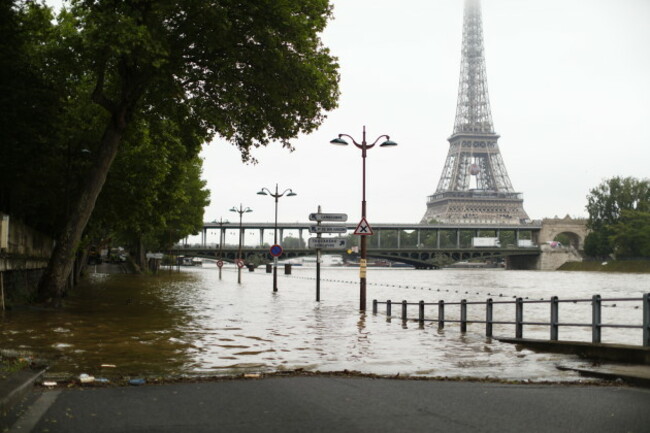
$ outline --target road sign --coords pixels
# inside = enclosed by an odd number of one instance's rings
[[[341,249],[346,248],[347,240],[343,238],[310,238],[308,244],[309,248],[316,249]]]
[[[236,259],[235,261],[236,265],[240,268],[243,268],[245,264],[244,260],[242,259]]]
[[[346,233],[348,229],[343,225],[313,225],[309,227],[310,233]]]
[[[339,213],[313,213],[309,214],[309,221],[316,221],[337,222],[346,222],[348,217],[347,214]]]
[[[359,223],[356,228],[354,234],[355,235],[373,235],[373,231],[365,218],[365,216]]]
[[[276,244],[270,247],[270,252],[271,256],[276,257],[277,257],[281,256],[283,252],[283,248],[279,245]]]
[[[224,264],[225,263],[221,260],[218,260],[220,261],[217,261],[217,265],[220,269]]]

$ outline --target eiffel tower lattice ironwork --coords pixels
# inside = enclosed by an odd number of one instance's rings
[[[523,194],[514,191],[497,143],[499,136],[494,132],[489,101],[484,51],[480,0],[466,0],[464,11],[462,53],[457,107],[453,134],[448,140],[450,144],[448,155],[435,193],[428,197],[427,210],[421,222],[458,223],[488,223],[521,224],[527,221],[528,217],[523,207]]]

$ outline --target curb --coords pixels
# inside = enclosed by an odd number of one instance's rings
[[[573,371],[578,373],[582,376],[590,377],[612,381],[621,380],[629,384],[650,389],[650,378],[637,375],[604,371],[600,370],[557,366],[558,369],[566,371]]]
[[[497,341],[518,345],[536,351],[558,353],[573,354],[585,359],[589,359],[643,365],[650,365],[650,347],[614,344],[581,342],[571,341],[557,341],[533,339],[525,339],[497,337]]]
[[[33,370],[27,369],[12,374],[10,377],[0,383],[0,414],[5,414],[28,393],[34,384],[44,373],[47,369]]]

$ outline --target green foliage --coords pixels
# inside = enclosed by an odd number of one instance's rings
[[[650,212],[623,210],[618,223],[612,226],[613,232],[611,239],[617,257],[646,257],[650,258]]]
[[[301,238],[299,238],[291,236],[288,236],[283,238],[282,244],[283,248],[291,249],[295,249],[306,248],[306,246],[305,241]]]
[[[609,239],[610,235],[608,230],[602,227],[602,229],[590,232],[586,237],[584,243],[584,250],[586,255],[592,257],[606,257],[613,253],[613,247]]]
[[[57,199],[49,185],[60,186],[61,169],[45,171],[43,169],[61,160],[51,142],[56,120],[58,100],[61,94],[56,82],[47,75],[48,66],[39,55],[44,40],[52,33],[51,16],[49,10],[30,3],[20,8],[11,1],[2,1],[0,5],[0,210],[26,221],[39,230],[48,231],[52,228],[53,215],[47,211]]]
[[[208,202],[198,153],[202,144],[218,135],[240,148],[243,160],[250,160],[250,150],[274,141],[291,148],[290,139],[318,128],[327,111],[337,107],[339,67],[319,37],[332,15],[328,0],[278,2],[203,0],[116,1],[72,0],[54,21],[51,10],[35,2],[2,2],[0,9],[0,146],[0,209],[58,238],[57,246],[39,289],[45,298],[61,295],[84,229],[86,238],[99,239],[111,237],[133,241],[141,248],[160,246],[198,231],[202,222],[202,209]]]
[[[221,1],[163,0],[155,2],[136,2],[77,0],[72,3],[79,34],[80,54],[95,71],[97,86],[94,93],[96,101],[112,113],[119,105],[125,105],[130,114],[151,112],[175,120],[190,137],[198,137],[197,146],[216,133],[240,147],[244,159],[250,158],[250,149],[277,141],[290,148],[290,140],[300,133],[314,130],[323,120],[325,111],[335,108],[338,95],[337,65],[318,37],[331,15],[331,6],[324,0],[306,0],[298,2]]]
[[[592,230],[585,240],[585,253],[590,256],[603,257],[614,253],[621,256],[643,256],[648,255],[648,212],[650,212],[650,181],[646,179],[642,180],[629,177],[625,178],[615,177],[602,182],[598,187],[591,190],[587,198],[587,209],[589,213],[588,227]]]
[[[589,214],[588,227],[592,230],[598,230],[606,226],[616,224],[621,216],[621,211],[626,210],[650,211],[650,180],[641,180],[629,177],[625,178],[618,177],[614,177],[603,182],[598,186],[590,191],[590,193],[587,197],[587,204],[586,208]]]

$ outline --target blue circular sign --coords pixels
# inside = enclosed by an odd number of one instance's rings
[[[277,257],[281,256],[283,252],[283,248],[279,245],[278,246],[277,244],[270,247],[270,252],[271,256],[276,257]]]

